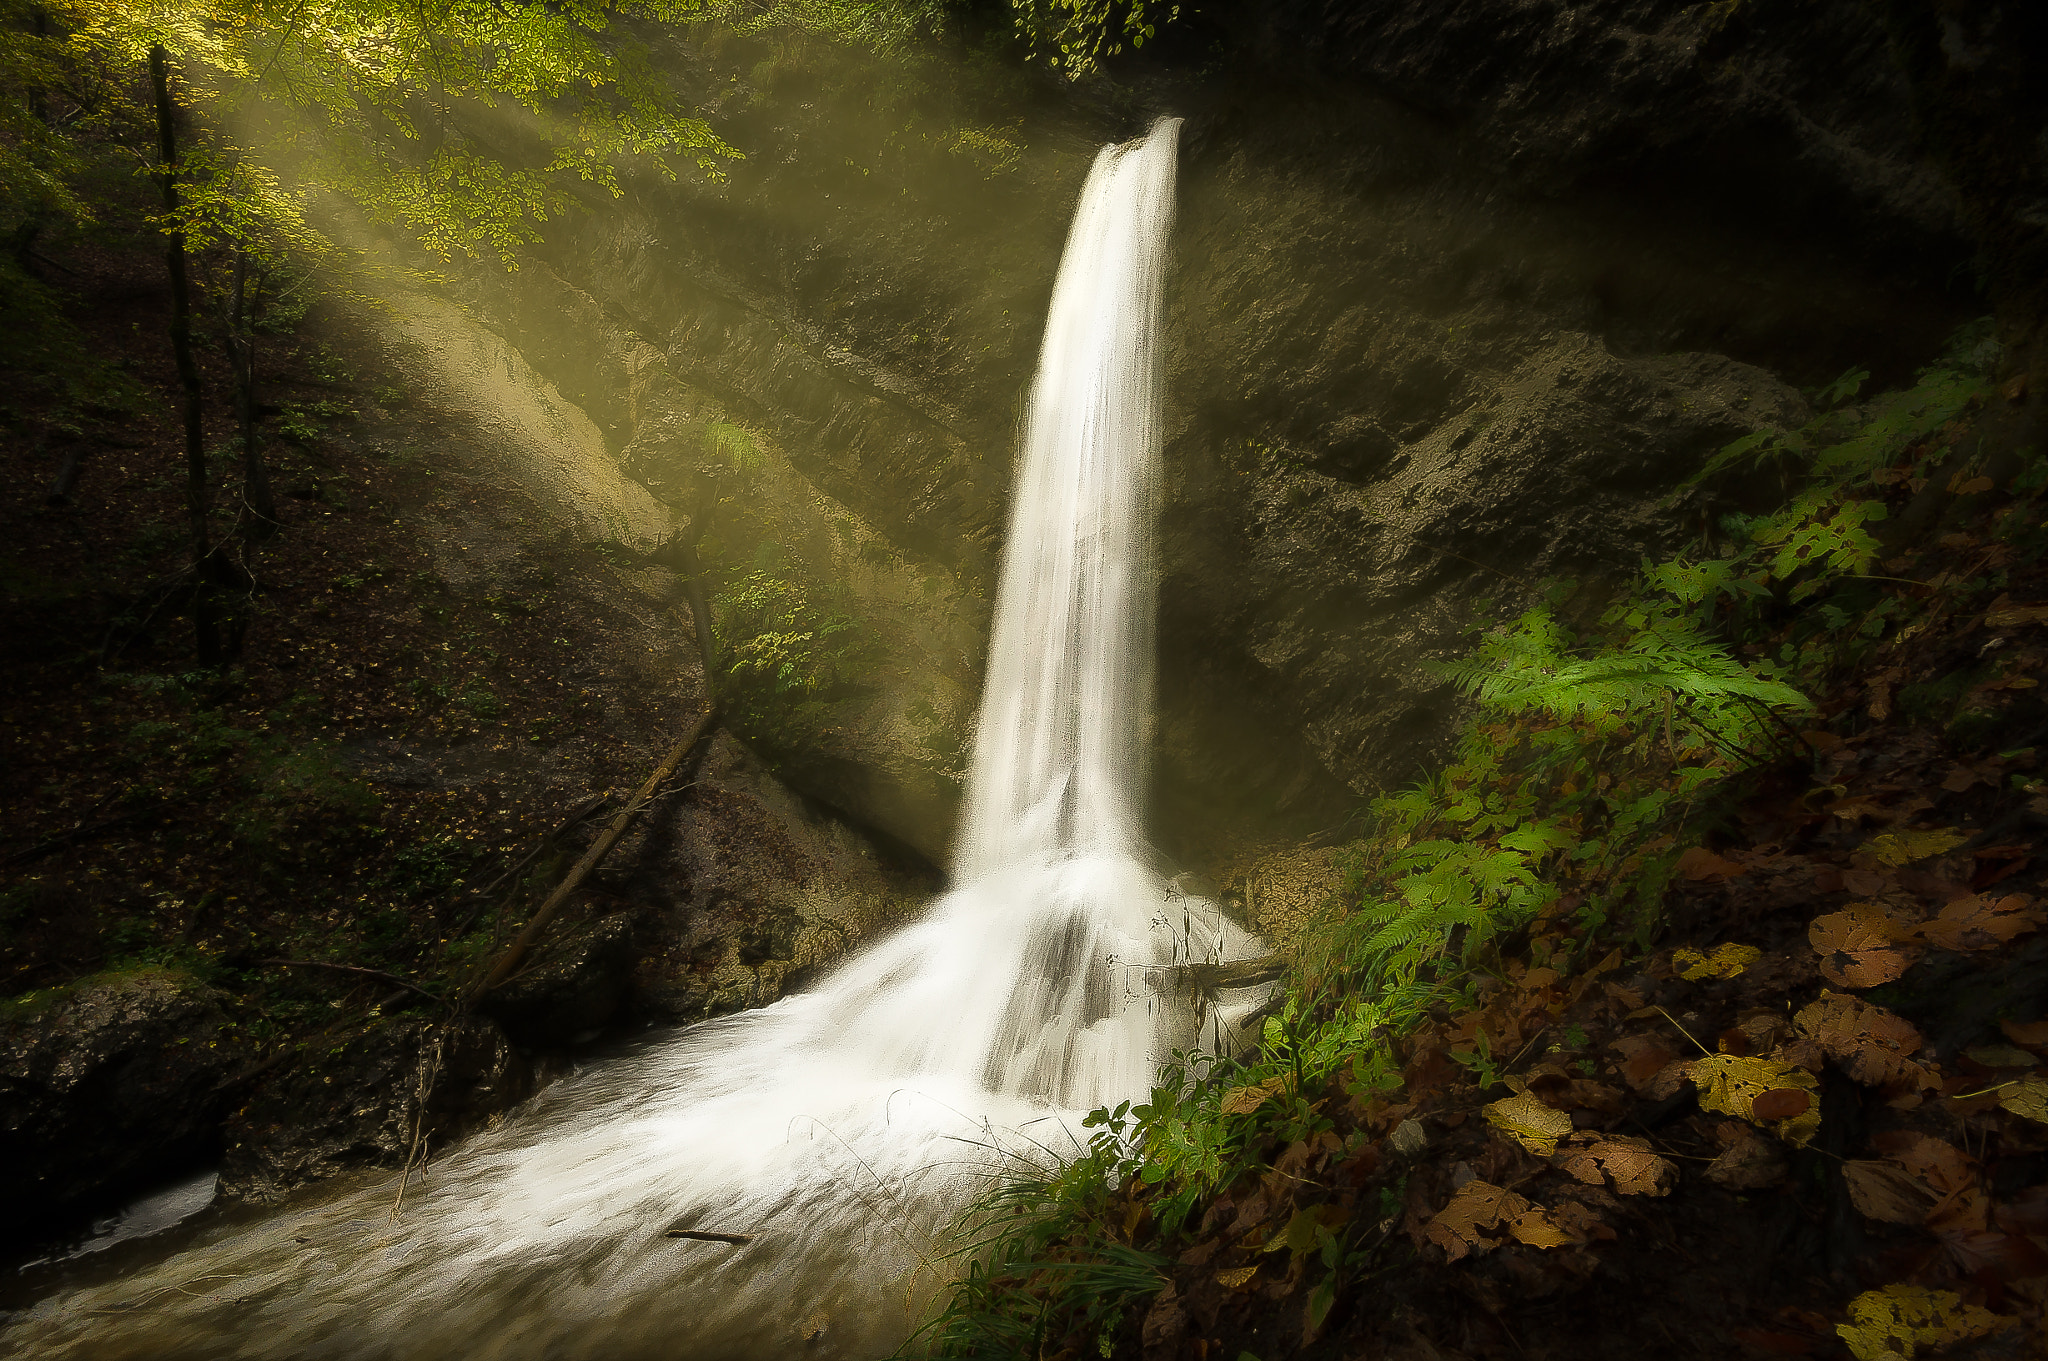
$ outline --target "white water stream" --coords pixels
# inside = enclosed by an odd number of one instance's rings
[[[14,1320],[0,1342],[11,1355],[117,1358],[718,1358],[882,1355],[909,1331],[940,1281],[945,1222],[995,1174],[1075,1146],[1081,1112],[1145,1093],[1169,1053],[1227,1033],[1256,996],[1198,1010],[1159,974],[1177,964],[1245,957],[1256,944],[1205,901],[1174,896],[1150,862],[1140,810],[1153,675],[1151,541],[1159,456],[1161,290],[1172,211],[1178,120],[1162,120],[1144,140],[1101,151],[1086,185],[1059,274],[1026,428],[956,867],[957,885],[918,922],[846,963],[816,992],[676,1033],[554,1086],[508,1123],[439,1159],[393,1219],[391,1181],[248,1227],[229,1228],[128,1279],[51,1300]],[[671,1226],[753,1235],[743,1246],[664,1237]]]

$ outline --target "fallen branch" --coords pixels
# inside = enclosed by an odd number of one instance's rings
[[[328,962],[275,959],[262,960],[263,965],[294,968],[305,967],[351,973],[381,980],[418,995],[445,1007],[454,1008],[448,1001],[422,989],[402,978],[376,969]]]
[[[130,823],[144,820],[152,814],[146,810],[123,814],[91,824],[81,823],[68,830],[57,833],[34,845],[7,857],[0,865],[9,868],[29,863],[48,855],[70,843],[92,837],[99,833]]]
[[[1201,991],[1250,987],[1274,981],[1285,972],[1285,964],[1281,956],[1274,954],[1253,959],[1214,963],[1199,963],[1147,969],[1145,980],[1155,986],[1180,987]]]
[[[464,896],[476,900],[476,905],[450,933],[451,939],[466,934],[498,889],[524,870],[582,822],[602,809],[611,799],[609,792],[602,792],[585,797],[572,806],[559,825],[547,834],[519,861],[485,886]]]
[[[672,1228],[665,1231],[665,1238],[722,1243],[736,1246],[749,1244],[753,1241],[754,1235],[734,1234]]]
[[[614,848],[632,822],[710,728],[718,713],[714,706],[697,720],[633,797],[545,901],[515,939],[500,955],[471,995],[478,996],[501,984],[515,971],[561,907]]]

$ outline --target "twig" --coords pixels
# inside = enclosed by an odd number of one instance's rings
[[[426,1137],[425,1126],[428,1114],[428,1104],[434,1091],[445,1050],[448,1034],[445,1028],[436,1035],[432,1056],[424,1066],[424,1076],[418,1085],[413,1134],[399,1179],[396,1195],[387,1222],[397,1222],[404,1194],[417,1156],[422,1183],[426,1177]]]
[[[721,1243],[737,1246],[750,1244],[754,1239],[754,1235],[746,1234],[734,1234],[706,1231],[672,1228],[665,1231],[664,1236],[670,1239],[688,1240]]]
[[[142,813],[128,813],[93,823],[81,823],[68,831],[60,831],[42,839],[30,847],[16,851],[0,862],[0,867],[24,866],[70,843],[127,823],[138,823],[151,815],[144,809]]]
[[[352,973],[385,981],[453,1010],[452,1005],[445,999],[428,992],[400,977],[383,971],[357,966],[326,962],[277,959],[259,961],[265,965],[283,967],[307,967]]]
[[[1661,1005],[1654,1008],[1662,1015],[1704,1054],[1712,1057],[1715,1052],[1709,1050],[1678,1022]]]

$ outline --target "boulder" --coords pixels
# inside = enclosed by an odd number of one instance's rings
[[[551,1050],[589,1041],[617,1015],[626,996],[629,977],[637,956],[633,915],[619,912],[567,933],[556,942],[542,944],[533,963],[478,1000],[477,1010],[496,1021],[516,1044],[529,1048]]]
[[[30,1223],[83,1212],[180,1170],[214,1150],[221,1084],[247,1057],[213,989],[187,973],[154,967],[94,975],[58,989],[18,996],[0,1005],[0,1194],[17,1222]]]
[[[535,1089],[535,1073],[494,1022],[476,1017],[447,1018],[391,1017],[334,1047],[316,1043],[228,1118],[222,1131],[223,1159],[220,1188],[224,1198],[275,1204],[297,1186],[361,1167],[396,1167],[494,1121]]]

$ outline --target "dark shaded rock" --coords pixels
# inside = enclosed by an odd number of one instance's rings
[[[1703,215],[1733,221],[1764,203],[1785,235],[1834,240],[1840,249],[1910,275],[1945,270],[1960,252],[1957,197],[1920,152],[1910,92],[1877,6],[1842,0],[1792,6],[1714,5],[1675,0],[1283,0],[1253,10],[1269,59],[1306,62],[1341,79],[1369,84],[1456,124],[1480,153],[1546,194],[1574,184],[1631,181],[1630,192],[1669,194]]]
[[[359,1167],[402,1165],[416,1145],[427,1151],[483,1126],[533,1092],[534,1067],[519,1056],[495,1022],[473,1016],[444,1021],[406,1017],[389,1020],[333,1049],[312,1049],[302,1061],[265,1086],[225,1123],[221,1191],[224,1196],[261,1203],[275,1203],[295,1187]]]
[[[88,1208],[174,1171],[211,1150],[221,1101],[215,1090],[245,1057],[213,990],[188,974],[153,968],[91,977],[49,992],[11,999],[0,1012],[0,1188],[10,1218],[29,1223]]]
[[[636,1020],[680,1025],[769,1003],[812,985],[846,954],[915,913],[942,884],[936,872],[913,853],[864,834],[789,788],[745,745],[724,731],[711,740],[687,797],[650,816],[618,855],[614,891],[641,906],[640,959],[633,971],[628,1006]]]
[[[557,945],[544,946],[536,963],[479,999],[478,1011],[496,1020],[516,1043],[529,1048],[557,1048],[584,1042],[616,1016],[626,997],[628,978],[637,957],[631,914],[614,914],[565,936]]]

